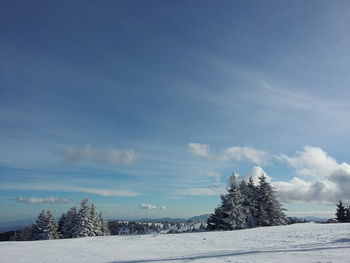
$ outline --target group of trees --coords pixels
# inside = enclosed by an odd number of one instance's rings
[[[181,226],[181,224],[172,227],[165,223],[146,223],[118,221],[111,221],[106,224],[102,218],[102,214],[97,212],[94,204],[89,204],[88,198],[84,198],[81,202],[79,209],[75,207],[70,208],[67,212],[62,215],[57,223],[51,211],[47,211],[43,210],[38,216],[35,222],[32,226],[25,226],[22,230],[15,233],[12,240],[39,240],[65,238],[71,238],[91,236],[135,234],[162,233],[171,233],[201,231],[205,231],[205,225],[201,224],[197,226],[193,223]],[[261,226],[269,226],[286,224],[287,222],[283,209],[277,198],[274,190],[264,175],[260,175],[258,185],[255,185],[252,178],[247,181],[244,179],[239,182],[234,174],[230,177],[227,194],[221,196],[221,203],[207,221],[207,230],[233,230],[251,228]],[[343,222],[350,221],[350,215],[349,208],[345,208],[340,200],[338,205],[337,214],[338,221]]]
[[[344,205],[341,199],[337,205],[336,216],[336,220],[337,218],[338,222],[350,222],[350,206],[346,207]]]
[[[155,233],[160,233],[162,229],[162,227],[158,224],[153,223],[151,224],[144,222],[121,221],[120,221],[109,221],[108,223],[108,227],[111,233],[111,235],[123,235],[138,234],[136,235]]]
[[[71,238],[91,236],[100,236],[109,234],[109,230],[102,217],[102,214],[97,212],[94,204],[89,204],[88,198],[84,198],[81,202],[79,210],[75,207],[70,208],[67,212],[63,214],[57,223],[51,211],[47,210],[48,211],[43,210],[38,216],[36,220],[32,226],[26,226],[20,231],[15,233],[12,240],[24,241],[31,240],[42,240],[64,238]]]
[[[194,232],[198,232],[205,231],[206,227],[204,223],[196,222],[190,222],[190,221],[179,223],[181,222],[154,222],[150,223],[146,222],[121,221],[120,221],[109,221],[107,225],[110,231],[111,235],[135,235],[135,234],[139,235],[157,233],[173,233]]]
[[[233,174],[229,179],[229,184],[226,195],[221,195],[221,203],[210,216],[207,222],[208,223],[207,228],[210,230],[234,230],[258,227],[259,226],[269,226],[286,224],[287,222],[282,206],[277,199],[274,189],[263,174],[259,178],[259,185],[255,185],[252,178],[249,178],[248,182],[244,179],[238,183],[235,175]]]

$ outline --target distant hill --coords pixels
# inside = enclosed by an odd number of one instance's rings
[[[308,217],[303,217],[301,218],[308,221],[321,222],[328,222],[326,221],[330,218],[323,218],[311,216],[306,216]]]
[[[4,232],[17,230],[23,228],[24,225],[30,225],[33,223],[33,219],[26,219],[24,220],[18,220],[14,221],[2,222],[0,224],[0,233]]]
[[[197,222],[206,222],[207,220],[210,216],[210,214],[204,214],[199,216],[195,216],[193,217],[188,219],[188,221]]]

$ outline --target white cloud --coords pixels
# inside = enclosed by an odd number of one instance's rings
[[[132,197],[140,195],[139,193],[133,191],[116,189],[95,188],[87,187],[83,187],[67,185],[51,184],[47,184],[34,183],[30,184],[1,184],[0,189],[9,190],[13,189],[16,190],[25,190],[48,191],[72,192],[90,193],[99,195],[104,196],[121,196]]]
[[[208,171],[200,171],[199,174],[207,177],[216,178],[214,179],[218,182],[220,181],[220,177],[221,177],[220,173],[210,170]]]
[[[297,151],[296,156],[290,157],[282,155],[281,160],[285,162],[296,170],[296,173],[304,178],[295,177],[287,182],[273,182],[273,186],[277,189],[280,197],[284,202],[306,202],[329,203],[334,203],[341,199],[344,200],[350,200],[350,165],[346,163],[338,163],[335,159],[328,155],[325,151],[318,147],[305,146],[302,151]]]
[[[265,164],[269,158],[269,156],[266,152],[249,147],[242,147],[234,146],[223,150],[221,154],[217,156],[217,159],[223,161],[229,160],[244,161],[249,161],[255,164]]]
[[[68,203],[69,201],[69,200],[64,198],[50,197],[41,198],[35,197],[26,198],[22,196],[17,196],[19,197],[15,198],[16,201],[22,203],[36,204],[49,203]]]
[[[269,159],[271,158],[269,154],[261,150],[256,149],[251,147],[245,147],[233,146],[222,150],[220,154],[215,154],[211,153],[210,146],[206,144],[193,143],[189,143],[188,148],[191,153],[197,156],[204,157],[210,159],[215,159],[221,161],[233,160],[238,161],[247,161],[251,162],[255,164],[266,164]]]
[[[203,157],[210,158],[212,157],[210,150],[210,146],[206,144],[192,143],[190,143],[187,145],[190,152],[195,155]]]
[[[81,151],[75,148],[69,148],[65,150],[62,154],[63,160],[73,163],[78,163],[84,160],[87,160],[98,163],[110,164],[114,165],[119,164],[130,164],[134,163],[137,159],[136,153],[130,149],[126,149],[122,150],[114,148],[107,149],[105,148],[93,148],[92,146],[88,145]]]
[[[305,202],[328,203],[335,203],[340,199],[341,195],[338,186],[334,183],[328,180],[308,181],[295,177],[287,182],[273,182],[272,184],[276,189],[278,191],[278,195],[284,203],[285,202],[289,203],[296,202]]]
[[[247,174],[247,178],[252,177],[254,184],[258,184],[259,180],[259,178],[261,175],[265,175],[267,181],[270,182],[272,181],[272,178],[269,176],[267,174],[261,167],[257,166],[256,166],[251,169],[251,171]]]
[[[147,210],[151,210],[158,209],[165,210],[168,208],[165,206],[158,206],[150,204],[146,204],[144,203],[142,204],[141,205],[140,203],[139,208]]]
[[[138,206],[142,209],[151,210],[158,208],[157,207],[157,206],[149,204],[142,204]]]
[[[226,192],[226,190],[224,186],[219,186],[216,185],[207,187],[199,188],[193,188],[185,189],[178,191],[178,194],[182,195],[193,196],[209,196],[218,195],[222,194]]]
[[[302,151],[297,151],[296,156],[292,157],[287,156],[282,154],[280,158],[290,166],[296,169],[296,172],[300,175],[310,177],[314,177],[316,178],[329,176],[333,171],[337,169],[339,165],[336,160],[331,157],[324,151],[318,147],[305,146]]]
[[[132,191],[124,190],[115,190],[98,188],[94,188],[78,187],[70,187],[69,189],[76,192],[80,192],[97,194],[103,196],[120,196],[131,197],[139,195],[138,193]]]

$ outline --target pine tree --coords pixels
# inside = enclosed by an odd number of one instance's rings
[[[246,228],[251,228],[256,227],[257,223],[257,201],[254,194],[255,188],[256,188],[253,183],[252,178],[250,178],[248,183],[243,179],[240,184],[239,187],[242,197],[242,204],[246,218],[245,224]]]
[[[345,222],[350,222],[350,206],[346,208],[345,213]]]
[[[221,206],[217,206],[219,207],[215,208],[214,213],[210,215],[210,216],[207,221],[207,229],[210,230],[229,230],[230,228],[228,224],[223,220],[224,216]],[[224,197],[225,196],[221,196],[222,201]]]
[[[228,190],[228,193],[223,200],[222,211],[224,215],[224,216],[223,220],[228,224],[231,230],[242,229],[246,228],[246,216],[245,211],[242,205],[243,199],[237,184],[236,178],[234,174],[233,174],[230,179],[230,186]]]
[[[340,222],[345,222],[347,218],[346,217],[346,213],[347,215],[345,207],[344,207],[342,202],[341,199],[337,205],[337,210],[335,216],[336,214],[336,219]]]
[[[21,231],[20,230],[19,237],[20,241],[27,241],[31,240],[32,230],[31,226],[25,225]]]
[[[66,213],[63,213],[58,222],[58,231],[61,239],[62,237],[63,239],[63,228],[66,217]]]
[[[258,199],[257,188],[255,185],[252,177],[250,177],[247,184],[247,188],[246,193],[249,204],[249,210],[247,214],[247,227],[249,228],[253,228],[257,226],[258,225],[259,205]]]
[[[59,230],[61,234],[62,238],[72,238],[73,236],[73,231],[76,226],[77,222],[77,209],[74,205],[74,207],[72,207],[64,214],[62,216],[59,222]]]
[[[78,211],[75,224],[73,228],[72,235],[73,238],[80,237],[94,236],[95,235],[94,230],[94,224],[93,220],[91,216],[91,208],[87,197],[86,197],[81,201],[81,205],[79,211]]]
[[[259,184],[257,194],[258,194],[257,198],[258,198],[259,207],[258,222],[257,222],[259,226],[267,226],[280,225],[285,224],[286,221],[282,206],[278,201],[274,190],[271,185],[267,182],[264,173],[259,178]]]
[[[54,217],[52,213],[48,210],[49,211],[42,210],[32,227],[32,239],[36,240],[40,240],[55,239],[59,238],[58,230],[58,226]]]
[[[100,219],[96,210],[96,206],[93,204],[91,204],[90,209],[92,224],[92,228],[93,236],[100,236],[102,235],[101,230],[102,225],[101,224]]]

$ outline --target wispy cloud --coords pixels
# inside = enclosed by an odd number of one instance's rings
[[[220,173],[219,173],[215,171],[209,170],[207,171],[200,171],[199,174],[207,177],[216,178],[214,179],[218,182],[220,181],[220,177],[221,177]]]
[[[165,210],[167,209],[166,206],[158,206],[150,204],[148,204],[142,203],[144,204],[140,204],[139,207],[140,208],[145,210],[149,210],[160,209]]]
[[[26,198],[22,196],[19,196],[15,198],[15,201],[22,203],[35,204],[49,203],[53,204],[62,203],[68,203],[69,201],[69,200],[64,198],[50,197],[41,198],[39,197],[32,197]]]
[[[336,99],[327,97],[319,97],[319,94],[306,94],[301,91],[296,92],[289,89],[276,88],[266,82],[263,82],[262,85],[264,93],[260,94],[265,98],[259,101],[266,104],[271,107],[282,109],[290,109],[301,110],[305,112],[316,113],[323,113],[322,117],[341,118],[346,117],[350,109],[349,104],[341,98]]]
[[[188,146],[189,153],[190,152],[195,155],[208,158],[211,158],[212,156],[210,148],[210,146],[206,144],[194,143],[190,143],[186,146]]]
[[[226,191],[225,187],[220,185],[212,185],[214,186],[210,186],[201,188],[192,188],[180,190],[178,192],[179,195],[192,196],[210,196],[219,195],[225,193]]]
[[[86,160],[98,163],[117,165],[118,164],[131,164],[137,161],[137,156],[133,149],[128,149],[104,148],[94,148],[90,145],[87,145],[82,151],[72,147],[67,149],[61,153],[63,160],[72,163],[78,163],[84,160]]]
[[[133,191],[116,189],[95,188],[87,187],[83,187],[67,185],[51,184],[46,184],[32,183],[30,184],[4,184],[0,185],[0,189],[11,190],[11,189],[18,190],[24,190],[47,191],[52,191],[69,192],[73,192],[90,193],[99,195],[104,196],[119,196],[132,197],[140,195],[139,193]]]
[[[258,165],[266,164],[271,157],[267,152],[250,147],[244,147],[234,146],[223,149],[221,151],[218,155],[211,152],[210,146],[206,144],[194,143],[189,143],[187,146],[190,153],[194,155],[210,159],[213,159],[221,161],[235,160],[236,161],[248,161]]]
[[[268,160],[270,158],[268,153],[264,152],[264,151],[249,147],[242,147],[234,146],[223,150],[222,152],[217,158],[222,161],[230,160],[243,161],[249,161],[255,164],[265,164]]]

